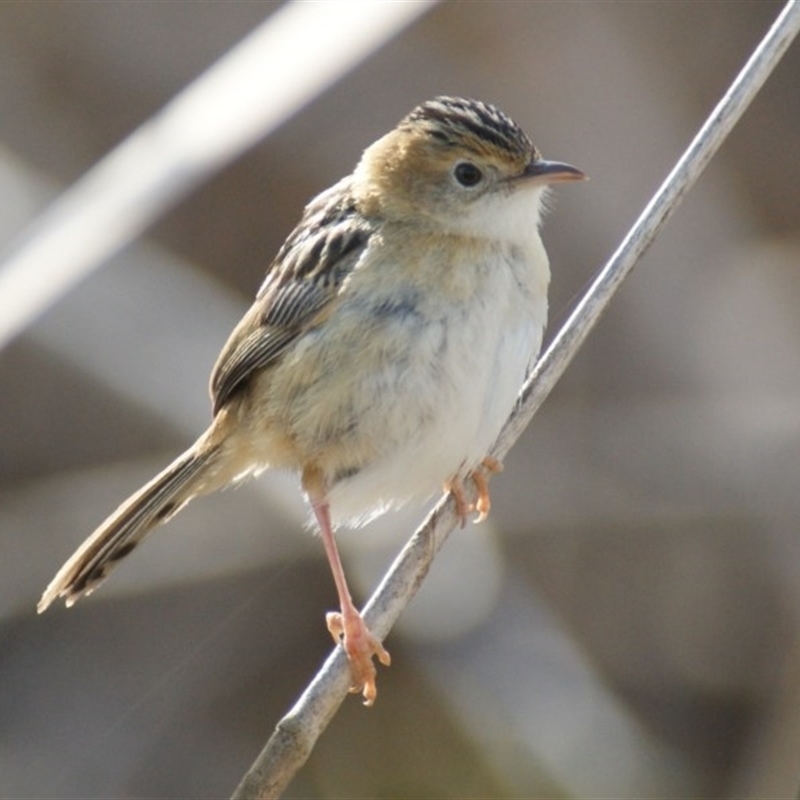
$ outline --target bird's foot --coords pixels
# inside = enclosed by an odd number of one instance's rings
[[[372,659],[375,655],[383,666],[389,666],[391,662],[390,655],[379,640],[372,634],[358,611],[352,607],[341,612],[329,612],[326,617],[328,629],[336,642],[342,645],[349,660],[353,681],[349,692],[363,694],[365,706],[372,706],[377,695],[376,680],[376,669]]]
[[[477,512],[476,524],[484,521],[488,516],[491,506],[491,502],[488,482],[490,475],[502,472],[503,468],[502,462],[488,455],[482,460],[481,465],[467,474],[465,478],[472,481],[478,494],[474,503],[467,500],[463,482],[460,478],[453,478],[445,484],[445,490],[452,494],[456,505],[456,512],[462,527],[466,524],[466,520],[470,513]]]

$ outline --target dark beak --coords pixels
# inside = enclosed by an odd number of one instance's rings
[[[575,167],[565,163],[542,160],[534,160],[528,164],[519,179],[527,183],[548,185],[554,183],[578,180],[588,180],[587,176],[581,171]]]

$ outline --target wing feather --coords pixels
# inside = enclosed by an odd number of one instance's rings
[[[223,349],[212,373],[211,392],[215,414],[233,394],[244,386],[255,371],[264,369],[277,360],[282,354],[337,296],[345,279],[357,265],[374,230],[373,224],[360,214],[349,191],[349,179],[345,179],[319,196],[308,205],[299,224],[285,242],[269,269],[253,305],[234,331]]]

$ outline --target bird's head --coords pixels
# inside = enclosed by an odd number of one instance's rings
[[[493,106],[474,100],[439,97],[417,107],[391,131],[366,149],[356,170],[354,189],[366,212],[394,220],[405,220],[442,227],[451,233],[511,240],[536,234],[543,197],[547,186],[553,183],[586,178],[581,171],[565,163],[545,161],[522,129],[510,118]]]

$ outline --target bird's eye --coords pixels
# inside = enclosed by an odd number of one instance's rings
[[[483,172],[474,164],[467,161],[456,164],[454,171],[454,175],[457,181],[464,187],[474,187],[483,180]]]

